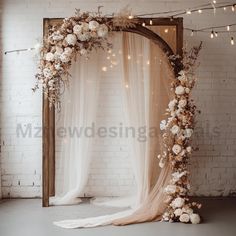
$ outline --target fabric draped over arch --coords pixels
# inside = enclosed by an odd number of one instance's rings
[[[114,33],[114,49],[118,50],[122,47],[122,54],[118,54],[120,63],[118,65],[122,82],[122,93],[125,125],[134,127],[136,131],[141,127],[145,127],[146,135],[146,139],[144,143],[134,138],[128,138],[127,141],[130,145],[132,151],[130,156],[137,186],[137,191],[134,195],[135,200],[135,204],[129,209],[110,215],[81,219],[67,220],[55,222],[56,225],[66,228],[92,227],[111,224],[120,225],[160,220],[163,213],[167,205],[165,197],[164,189],[167,185],[171,176],[171,168],[169,162],[161,169],[156,155],[165,149],[162,144],[162,138],[159,128],[159,124],[164,118],[165,111],[171,98],[170,83],[175,77],[174,73],[170,65],[167,57],[160,47],[146,38],[136,34],[125,32]],[[94,119],[97,105],[97,94],[99,83],[101,66],[100,61],[100,52],[95,52],[95,54],[91,54],[88,61],[79,60],[75,62],[76,68],[74,73],[78,74],[75,79],[72,71],[71,90],[66,91],[64,97],[71,104],[63,104],[63,109],[60,121],[65,126],[79,124],[83,126],[89,125]],[[83,137],[79,141],[74,139],[64,140],[60,157],[60,161],[61,165],[65,165],[64,171],[60,176],[64,181],[64,185],[60,184],[56,185],[56,196],[51,203],[55,205],[79,203],[81,194],[88,178],[88,171],[90,160],[89,150],[91,146],[91,139]]]

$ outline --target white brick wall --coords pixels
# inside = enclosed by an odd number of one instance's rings
[[[190,163],[192,174],[192,194],[209,196],[232,195],[236,193],[236,98],[235,94],[236,84],[236,46],[230,46],[230,35],[219,35],[217,39],[211,40],[208,34],[198,34],[194,37],[189,37],[190,33],[186,31],[185,38],[189,45],[195,44],[202,40],[204,44],[200,59],[199,78],[194,94],[198,106],[202,113],[198,118],[199,119],[195,143],[199,145],[200,151],[195,153]],[[2,193],[3,197],[34,197],[41,196],[41,138],[34,138],[20,139],[16,137],[16,127],[18,122],[23,124],[32,123],[32,127],[41,126],[41,93],[33,94],[30,89],[34,83],[34,75],[36,68],[31,52],[18,54],[10,54],[6,56],[1,53],[0,61],[1,65],[0,97],[1,117],[0,123],[1,131],[1,173]],[[42,36],[42,17],[64,17],[72,15],[75,7],[84,10],[96,10],[98,5],[106,6],[103,13],[110,13],[117,10],[129,3],[135,13],[150,12],[169,9],[186,8],[190,6],[204,3],[207,1],[190,1],[170,0],[166,1],[144,0],[135,1],[93,0],[89,1],[75,0],[46,0],[42,1],[36,0],[2,0],[1,5],[1,52],[8,50],[20,48],[27,48],[33,46],[38,38]],[[225,13],[219,9],[214,17],[213,13],[193,14],[185,17],[184,22],[185,26],[197,28],[208,26],[235,23],[235,15],[230,11]],[[88,184],[88,193],[100,193],[105,189],[92,187],[92,185],[98,187],[106,183],[98,178],[91,180]],[[107,184],[113,183],[117,184],[106,171]],[[113,168],[102,161],[101,170],[108,167]],[[99,171],[99,166],[94,161],[96,171]],[[103,146],[105,142],[97,144]],[[117,186],[122,186],[119,182]]]

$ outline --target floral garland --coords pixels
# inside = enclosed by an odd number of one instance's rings
[[[193,48],[189,54],[185,53],[182,61],[183,69],[179,72],[177,77],[171,85],[172,90],[175,92],[175,98],[169,102],[167,112],[169,119],[161,121],[160,128],[164,131],[163,136],[165,151],[160,155],[158,155],[160,168],[163,168],[168,159],[171,163],[172,169],[172,177],[169,184],[164,190],[167,196],[166,201],[168,205],[167,209],[163,216],[163,221],[174,221],[200,223],[200,218],[198,214],[193,213],[193,207],[201,208],[201,205],[194,202],[190,203],[188,198],[189,186],[187,163],[192,151],[190,144],[190,139],[193,132],[196,107],[190,99],[189,94],[195,83],[194,72],[194,68],[197,57],[201,47],[201,44],[199,48]],[[137,18],[130,19],[130,11],[125,9],[111,18],[107,18],[101,15],[99,8],[97,13],[92,13],[88,12],[82,13],[77,9],[75,16],[69,18],[65,18],[62,25],[58,26],[54,26],[49,29],[49,35],[44,41],[43,46],[40,51],[40,60],[38,72],[35,76],[37,81],[33,91],[36,91],[39,87],[39,83],[41,83],[45,94],[49,101],[50,106],[55,105],[60,105],[60,99],[63,87],[69,82],[69,69],[74,58],[75,61],[77,54],[87,57],[92,50],[99,48],[108,49],[112,46],[108,41],[108,33],[117,27],[123,29],[135,26],[138,22]],[[175,70],[179,67],[179,56],[171,56],[170,59]]]
[[[173,100],[169,102],[167,110],[168,119],[161,121],[160,129],[164,131],[163,138],[164,146],[166,150],[160,155],[158,155],[159,160],[159,165],[162,169],[167,161],[171,162],[172,174],[169,184],[164,190],[167,196],[165,202],[169,204],[163,216],[163,220],[171,222],[178,221],[185,223],[190,222],[194,224],[200,223],[200,216],[193,211],[193,208],[201,208],[201,204],[189,201],[188,194],[190,189],[189,178],[188,179],[189,173],[187,169],[187,164],[193,149],[190,145],[191,137],[193,133],[195,121],[194,120],[196,113],[196,107],[192,99],[190,99],[190,93],[195,83],[194,71],[195,71],[197,57],[201,48],[201,43],[200,46],[192,48],[189,53],[185,52],[184,53],[182,64],[184,69],[179,72],[177,77],[171,85],[171,88],[175,95]]]
[[[88,12],[81,13],[79,9],[76,10],[75,16],[69,18],[65,18],[62,25],[58,26],[54,26],[49,29],[49,36],[44,39],[43,46],[40,51],[40,58],[38,72],[35,76],[37,80],[35,87],[33,89],[35,92],[39,87],[39,83],[41,83],[45,94],[48,98],[50,106],[60,104],[61,89],[68,83],[69,77],[69,70],[72,60],[76,60],[77,55],[88,57],[89,53],[95,49],[101,48],[104,49],[108,49],[112,46],[107,40],[108,32],[117,27],[122,28],[134,27],[137,22],[137,19],[129,19],[128,16],[130,14],[128,9],[125,9],[112,18],[108,18],[101,15],[99,7],[97,12],[94,13]]]

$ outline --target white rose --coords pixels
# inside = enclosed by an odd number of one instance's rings
[[[65,39],[66,41],[69,45],[73,45],[74,47],[75,43],[76,45],[77,39],[76,35],[72,34],[68,34]]]
[[[89,24],[89,29],[92,31],[94,31],[98,29],[99,25],[99,23],[98,22],[93,20],[94,21],[90,21]]]
[[[190,93],[190,89],[189,88],[185,88],[185,91],[187,94]]]
[[[180,153],[182,148],[181,147],[180,145],[176,144],[172,147],[172,150],[176,155]]]
[[[60,59],[63,63],[66,63],[70,61],[70,57],[67,53],[63,52],[65,53],[61,54]]]
[[[190,215],[191,214],[193,214],[193,210],[191,208],[187,207],[183,207],[182,210],[184,212]]]
[[[54,61],[54,54],[50,52],[46,54],[46,60],[49,61]]]
[[[187,81],[187,78],[184,72],[185,71],[180,71],[179,73],[178,80],[183,81]]]
[[[63,53],[63,49],[61,47],[57,46],[56,47],[56,52],[54,54],[55,59],[59,59],[62,53]]]
[[[180,85],[176,87],[175,92],[177,95],[181,95],[185,93],[185,88],[181,85]]]
[[[166,120],[162,120],[160,124],[160,130],[164,130],[166,127]]]
[[[181,107],[182,108],[186,106],[187,102],[187,100],[186,99],[182,99],[179,101],[179,105],[178,103],[179,107]]]
[[[185,150],[182,150],[180,154],[180,156],[184,156],[186,152]]]
[[[56,70],[60,70],[61,69],[61,65],[59,64],[55,64],[55,68]]]
[[[184,135],[186,138],[190,138],[193,133],[193,130],[188,128],[186,130],[185,128]]]
[[[64,51],[64,53],[68,55],[68,56],[72,56],[71,55],[73,51],[70,47],[66,47]]]
[[[185,213],[181,215],[179,219],[181,220],[179,221],[185,223],[189,222],[190,218],[188,214]]]
[[[103,24],[101,25],[100,25],[97,31],[98,37],[105,37],[107,35],[108,31],[108,27],[104,24]]]
[[[177,102],[177,101],[178,100],[174,99],[170,101],[168,105],[168,108],[171,110],[169,111],[173,111],[175,106]]]
[[[174,194],[177,190],[177,186],[175,185],[167,185],[165,189],[163,190],[168,194]]]
[[[52,74],[51,70],[49,68],[45,68],[43,71],[43,76],[44,74],[45,78],[49,78],[48,79],[52,78],[53,75]]]
[[[177,208],[174,212],[175,216],[179,216],[182,215],[182,210],[179,208]]]
[[[159,162],[159,167],[162,168],[165,166],[165,162],[163,158],[161,158]]]
[[[184,205],[185,201],[183,198],[179,197],[176,198],[172,201],[170,205],[175,209],[178,208],[180,208]]]
[[[200,222],[200,216],[197,214],[191,214],[190,216],[190,220],[192,224],[199,224]]]
[[[177,134],[180,130],[179,126],[175,125],[171,128],[172,135],[173,134]]]
[[[74,34],[76,34],[76,35],[82,32],[82,25],[78,25],[78,24],[74,26],[73,29]]]
[[[191,153],[192,149],[191,146],[188,146],[186,149],[187,152],[190,153]]]
[[[179,179],[183,177],[183,176],[187,174],[187,172],[185,171],[181,172],[180,174],[180,172],[176,172],[172,173],[173,178],[171,179],[175,182],[179,181]]]
[[[88,41],[90,38],[90,36],[89,32],[85,32],[78,34],[78,39],[81,41]]]
[[[88,53],[86,49],[82,48],[80,51],[81,56],[82,55],[86,55]]]

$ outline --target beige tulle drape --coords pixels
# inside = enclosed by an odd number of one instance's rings
[[[119,42],[122,48],[120,56],[122,63],[119,63],[120,69],[120,77],[123,81],[124,114],[127,124],[136,128],[136,132],[139,127],[145,127],[147,132],[145,142],[131,139],[132,143],[133,154],[132,158],[134,162],[137,186],[138,187],[136,208],[116,213],[111,215],[107,215],[82,219],[68,220],[53,223],[59,226],[65,228],[93,227],[110,224],[121,225],[160,220],[167,206],[165,198],[164,188],[168,185],[171,175],[171,167],[169,162],[161,169],[159,166],[159,161],[157,155],[164,150],[159,126],[161,121],[165,118],[165,112],[171,97],[170,85],[175,76],[166,56],[159,46],[148,39],[136,34],[130,33],[122,33]]]
[[[149,46],[150,60],[146,62],[149,66],[149,80],[148,92],[149,101],[147,103],[149,107],[145,110],[150,113],[147,116],[149,126],[149,130],[154,130],[158,132],[149,133],[146,144],[146,152],[143,170],[144,171],[143,180],[143,186],[140,198],[141,200],[139,209],[129,216],[124,218],[113,221],[113,225],[124,225],[134,223],[158,220],[160,219],[167,205],[165,202],[165,195],[163,191],[170,179],[171,173],[171,169],[169,163],[161,170],[158,164],[157,153],[160,153],[163,149],[162,138],[159,131],[159,125],[164,116],[168,103],[171,99],[170,83],[174,78],[174,74],[169,64],[167,57],[159,47],[155,43],[150,42]],[[125,33],[124,36],[123,49],[124,55],[129,55],[135,50],[135,46],[138,40],[144,41],[148,39],[139,38],[142,36]],[[133,62],[124,56],[124,79],[126,84],[132,84],[135,80],[134,73]],[[132,91],[127,96],[128,101],[132,99]],[[136,116],[140,116],[137,114],[131,114],[131,120]],[[140,104],[136,103],[137,111]],[[133,103],[129,105],[136,105]]]

